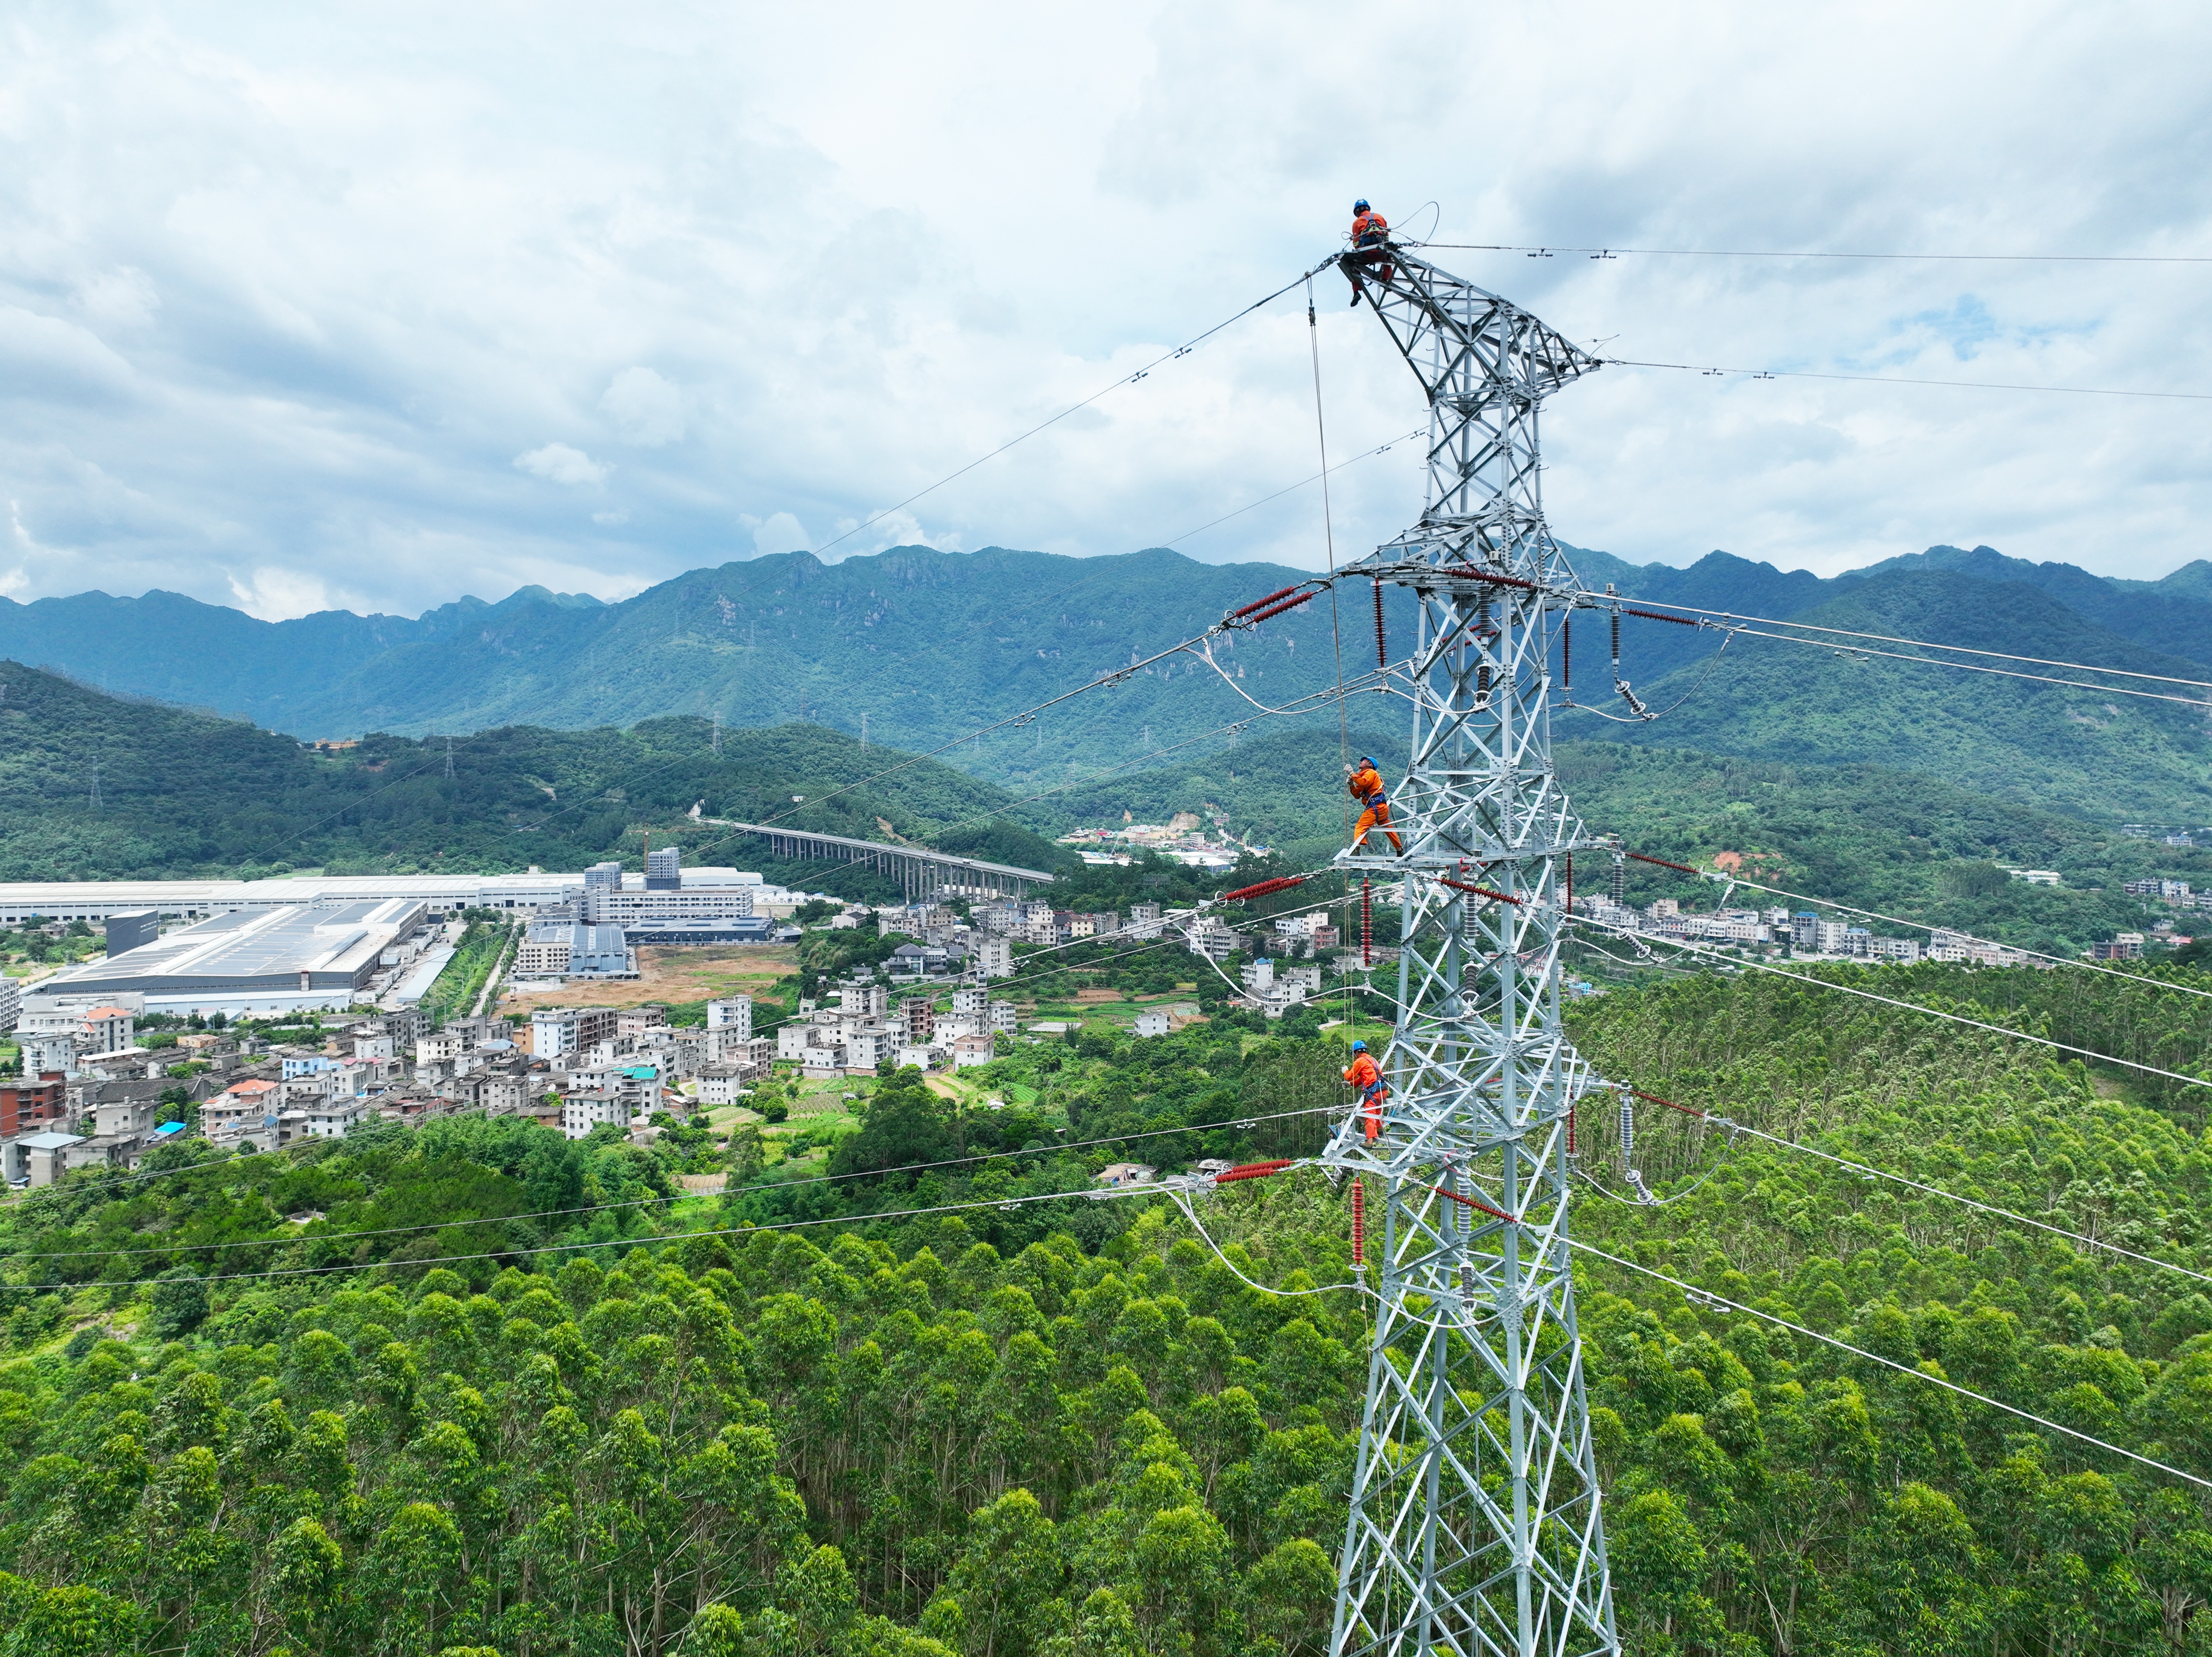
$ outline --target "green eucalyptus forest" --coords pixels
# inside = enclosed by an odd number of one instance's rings
[[[1008,1108],[967,1110],[906,1071],[878,1080],[846,1130],[802,1157],[764,1167],[750,1144],[722,1194],[681,1188],[697,1138],[568,1140],[514,1119],[460,1118],[255,1157],[167,1148],[136,1176],[76,1174],[0,1208],[8,1352],[0,1364],[0,1653],[801,1654],[981,1657],[1299,1657],[1324,1649],[1367,1357],[1368,1302],[1353,1287],[1288,1299],[1263,1290],[1352,1285],[1347,1193],[1307,1172],[1224,1188],[1200,1204],[1205,1235],[1160,1199],[1079,1197],[1105,1162],[1303,1155],[1340,1104],[1339,1033],[1218,1012],[1148,1041],[1094,1030],[1017,1050],[981,1075]],[[2136,1260],[1686,1117],[1644,1124],[1638,1155],[1662,1205],[1627,1204],[1608,1125],[1585,1123],[1578,1235],[1613,1258],[1577,1264],[1620,1627],[1636,1654],[2201,1654],[2212,1648],[2212,1531],[2203,1488],[1929,1384],[1918,1369],[2109,1444],[2212,1478],[2212,1165],[2200,1112],[2041,1049],[1769,978],[1705,976],[1631,986],[1577,1005],[1575,1036],[1606,1071],[1742,1124],[2133,1251]],[[2142,1021],[2200,980],[2167,966],[2160,983],[1928,968],[1916,998],[2093,1035]]]

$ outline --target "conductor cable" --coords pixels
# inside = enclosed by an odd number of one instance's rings
[[[1693,1301],[1717,1305],[1774,1324],[1802,1336],[1950,1392],[2210,1491],[2212,1480],[2117,1445],[1953,1382],[1947,1378],[1865,1350],[1774,1314],[1698,1288],[1676,1278],[1582,1241],[1568,1239],[1568,1247],[1592,1257],[1667,1284],[1686,1293]]]

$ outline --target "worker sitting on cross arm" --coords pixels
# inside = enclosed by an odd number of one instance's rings
[[[1355,307],[1364,292],[1362,278],[1363,269],[1371,272],[1380,282],[1389,283],[1395,269],[1388,258],[1388,224],[1382,215],[1373,209],[1364,197],[1355,201],[1352,233],[1352,250],[1341,256],[1338,263],[1352,286],[1352,303]]]
[[[1360,850],[1370,829],[1379,825],[1387,832],[1395,853],[1403,856],[1404,848],[1401,841],[1390,826],[1389,809],[1376,761],[1370,756],[1363,756],[1357,768],[1348,768],[1347,791],[1364,806],[1350,849],[1355,852]]]
[[[1377,1065],[1363,1041],[1352,1042],[1352,1063],[1342,1073],[1344,1080],[1360,1093],[1364,1120],[1364,1138],[1371,1143],[1379,1137],[1381,1124],[1381,1106],[1389,1095]]]

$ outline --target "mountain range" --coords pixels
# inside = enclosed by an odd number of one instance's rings
[[[1021,796],[1114,771],[1213,756],[1270,730],[1334,726],[1328,708],[1293,719],[1269,713],[1372,662],[1374,616],[1364,583],[1215,644],[1212,662],[1185,652],[1021,724],[957,740],[1198,634],[1227,611],[1304,578],[1281,565],[1202,565],[1164,549],[1085,560],[994,548],[966,555],[908,546],[829,565],[800,552],[690,572],[616,604],[530,586],[491,604],[470,598],[411,618],[333,611],[275,623],[168,592],[0,602],[0,653],[106,689],[207,709],[304,738],[463,732],[524,725],[574,730],[685,715],[757,730],[802,721],[941,758]],[[1577,628],[1575,699],[1560,733],[1796,764],[1869,765],[1947,777],[1987,794],[2100,820],[2210,821],[2202,786],[2212,745],[2203,708],[1769,640],[1716,633],[1627,618],[1621,672],[1663,719],[1636,723],[1612,689],[1600,617]],[[1593,549],[1569,549],[1583,582],[1647,604],[1693,605],[2132,671],[2212,680],[2212,564],[2200,560],[2154,583],[2101,578],[2071,565],[2013,560],[1989,548],[1938,547],[1826,580],[1716,551],[1687,568],[1632,564]],[[1390,593],[1385,631],[1394,657],[1410,639],[1411,605]],[[1352,724],[1396,725],[1354,703]]]

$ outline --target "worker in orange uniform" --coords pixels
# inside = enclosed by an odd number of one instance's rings
[[[1362,1040],[1352,1043],[1352,1063],[1341,1073],[1345,1081],[1360,1093],[1364,1122],[1364,1138],[1371,1143],[1379,1138],[1381,1124],[1381,1107],[1389,1095],[1378,1066]]]
[[[1351,303],[1356,307],[1364,293],[1362,270],[1371,271],[1379,282],[1389,282],[1395,269],[1388,258],[1388,225],[1382,214],[1374,210],[1364,197],[1354,202],[1354,216],[1351,234],[1353,249],[1340,258],[1340,267],[1350,280],[1353,291]]]
[[[1354,852],[1360,850],[1370,830],[1379,825],[1387,832],[1395,853],[1402,856],[1404,848],[1401,841],[1390,826],[1389,808],[1375,760],[1370,756],[1363,756],[1357,768],[1350,770],[1347,780],[1347,790],[1364,807],[1351,848]]]

